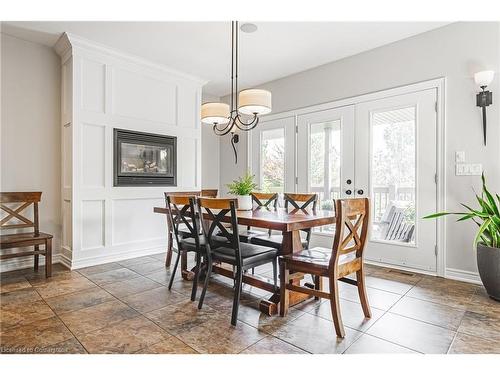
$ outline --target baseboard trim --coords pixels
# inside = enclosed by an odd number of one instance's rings
[[[462,270],[450,268],[446,268],[445,273],[445,278],[472,283],[482,285],[482,283],[479,274],[476,272],[474,272]]]
[[[122,261],[133,258],[144,256],[153,255],[161,253],[166,253],[165,245],[161,247],[155,247],[147,249],[142,249],[125,252],[94,257],[88,258],[67,260],[72,270],[108,263]]]

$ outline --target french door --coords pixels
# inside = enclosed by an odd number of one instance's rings
[[[436,221],[420,219],[425,215],[436,210],[436,101],[436,89],[422,91],[359,103],[352,105],[263,122],[251,133],[251,165],[261,190],[279,192],[289,191],[316,192],[320,196],[319,208],[332,209],[334,200],[340,198],[369,197],[371,202],[371,216],[369,236],[365,256],[367,260],[433,272],[436,271]],[[312,246],[332,247],[334,225],[315,229],[312,240]]]

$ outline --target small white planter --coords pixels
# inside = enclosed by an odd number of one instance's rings
[[[239,195],[237,196],[238,206],[238,210],[251,210],[252,208],[252,199],[250,195],[241,196]]]

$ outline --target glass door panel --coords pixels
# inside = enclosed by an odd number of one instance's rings
[[[264,130],[261,133],[260,148],[260,174],[259,179],[261,182],[261,191],[265,192],[282,193],[284,192],[285,180],[285,128],[277,128],[276,129]]]

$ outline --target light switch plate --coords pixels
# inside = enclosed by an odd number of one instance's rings
[[[480,176],[482,173],[482,164],[476,163],[477,164],[458,163],[456,166],[455,174],[458,176]]]
[[[456,151],[455,156],[455,162],[458,163],[465,163],[465,151]]]

